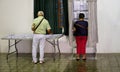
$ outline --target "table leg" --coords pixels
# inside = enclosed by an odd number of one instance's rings
[[[54,50],[54,57],[53,55],[54,58],[53,58],[55,61],[55,56],[56,50],[55,44],[55,40],[53,40],[53,44]]]
[[[46,39],[53,47],[54,49],[54,53],[52,54],[53,56],[54,61],[55,60],[56,52],[56,47],[58,48],[59,54],[59,58],[61,54],[59,46],[59,40],[57,39],[58,40],[54,39],[51,41],[50,41]]]
[[[16,54],[17,59],[18,57],[18,51],[17,47],[16,43],[17,45],[17,40],[15,40],[15,44]]]
[[[59,53],[59,57],[61,54],[59,46],[59,40],[57,38],[57,46]]]
[[[10,40],[8,40],[8,48],[7,59],[8,61],[8,57],[10,50],[10,46],[11,48],[10,44]]]
[[[8,50],[7,57],[6,57],[8,61],[8,56],[13,53],[16,52],[16,57],[18,57],[18,52],[17,45],[15,45],[21,41],[22,40],[18,40],[18,42],[16,39],[14,44],[11,44],[10,38],[8,41]],[[15,51],[11,52],[10,53],[10,48],[13,46],[15,46]]]

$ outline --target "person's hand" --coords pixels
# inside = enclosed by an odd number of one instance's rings
[[[49,34],[53,34],[50,28],[49,30],[48,28],[47,33]]]
[[[77,28],[73,27],[72,31],[76,31],[76,29]]]
[[[35,31],[35,25],[33,24],[31,28],[32,31]]]

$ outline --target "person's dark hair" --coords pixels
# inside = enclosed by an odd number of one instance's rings
[[[79,16],[79,18],[84,18],[85,17],[84,13],[80,13]]]

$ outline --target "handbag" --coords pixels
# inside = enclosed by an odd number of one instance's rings
[[[42,19],[37,26],[37,27],[32,28],[32,31],[35,31],[41,23],[42,22],[44,18],[42,18]]]

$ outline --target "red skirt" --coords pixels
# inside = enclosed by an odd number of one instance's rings
[[[75,37],[76,39],[77,48],[76,51],[77,49],[77,54],[86,54],[86,48],[87,36],[77,36]]]

